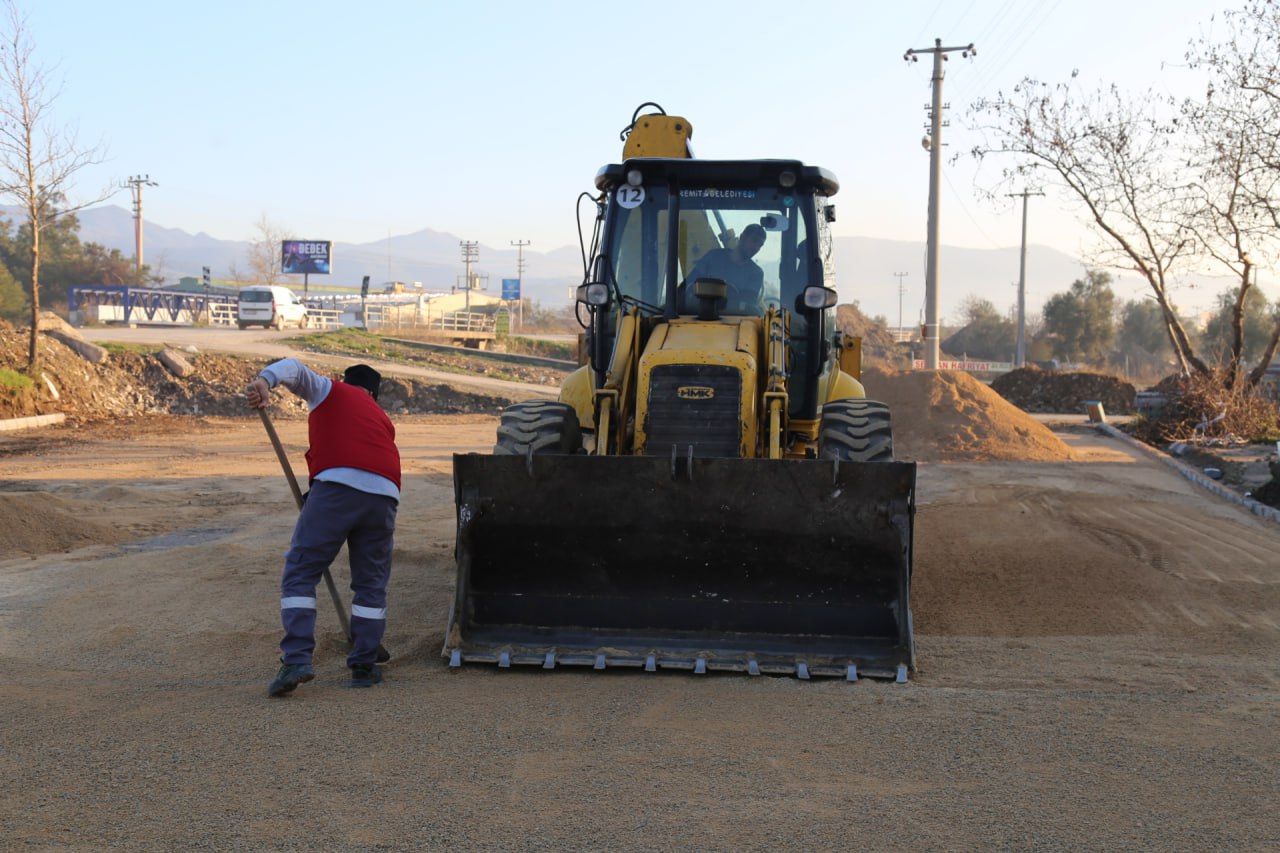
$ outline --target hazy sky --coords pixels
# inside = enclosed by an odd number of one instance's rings
[[[76,125],[82,145],[102,140],[110,159],[77,181],[82,197],[145,173],[159,185],[145,190],[144,216],[151,223],[231,239],[248,239],[261,216],[303,238],[366,242],[429,228],[504,249],[514,240],[531,240],[539,252],[577,243],[575,201],[601,165],[620,158],[619,133],[642,102],[651,101],[692,121],[694,153],[703,158],[788,157],[827,167],[841,179],[836,233],[905,240],[925,239],[929,159],[921,146],[930,98],[930,58],[904,63],[906,49],[976,44],[977,58],[948,60],[943,97],[951,106],[943,139],[953,151],[968,148],[964,107],[1029,75],[1055,83],[1079,69],[1082,80],[1189,93],[1197,84],[1180,65],[1188,41],[1208,27],[1212,13],[1240,5],[1216,0],[1167,0],[1159,4],[1095,0],[902,0],[896,3],[840,2],[541,2],[175,2],[21,0],[41,63],[55,68],[64,88],[52,111],[58,125]],[[990,208],[975,194],[971,167],[946,165],[940,222],[943,244],[981,248],[1017,246],[1022,222],[1017,207]],[[1088,245],[1072,214],[1053,196],[1032,199],[1029,240],[1076,253]],[[110,202],[128,208],[131,195],[122,188]]]

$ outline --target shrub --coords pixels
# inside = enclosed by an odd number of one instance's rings
[[[1178,441],[1200,441],[1217,444],[1248,443],[1273,440],[1280,430],[1280,408],[1258,390],[1241,387],[1240,382],[1234,389],[1226,389],[1221,376],[1193,376],[1164,380],[1156,388],[1166,396],[1168,402],[1157,415],[1135,421],[1133,432],[1139,439],[1154,444]]]
[[[33,381],[25,375],[17,372],[8,368],[0,368],[0,387],[12,393],[30,389],[34,387]]]

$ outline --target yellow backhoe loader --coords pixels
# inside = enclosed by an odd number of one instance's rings
[[[557,400],[517,403],[502,413],[493,454],[455,454],[457,588],[443,652],[451,664],[627,667],[906,680],[915,663],[909,598],[916,466],[894,460],[889,408],[866,398],[860,378],[860,341],[837,332],[830,230],[838,184],[831,172],[792,160],[699,160],[689,155],[690,123],[646,103],[624,131],[623,162],[602,167],[595,178],[597,213],[578,301],[585,328],[586,363],[564,382]]]

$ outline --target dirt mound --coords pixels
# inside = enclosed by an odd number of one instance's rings
[[[110,351],[105,362],[94,365],[54,338],[42,335],[40,341],[41,376],[28,388],[0,392],[0,419],[62,412],[75,424],[150,414],[169,414],[207,416],[247,416],[242,394],[246,383],[270,360],[197,353],[181,353],[194,370],[186,376],[178,378],[163,365],[156,352]],[[442,384],[431,385],[410,380],[387,379],[384,404],[393,413],[422,414],[451,414],[496,413],[511,401],[504,398],[467,393]],[[29,334],[28,330],[0,330],[0,366],[20,373],[25,368]],[[306,404],[289,394],[275,394],[270,412],[279,417],[305,417]]]
[[[1074,458],[1070,449],[1045,426],[966,373],[954,371],[890,372],[870,367],[862,373],[868,397],[888,404],[892,415],[895,455],[898,459],[928,462],[947,462],[997,460],[1064,461]]]
[[[841,304],[836,307],[836,324],[843,333],[861,338],[864,361],[890,368],[908,367],[908,356],[905,351],[900,351],[889,332],[873,320],[867,317],[855,304]]]
[[[68,551],[91,545],[123,542],[133,535],[125,528],[101,524],[85,518],[83,506],[46,492],[0,492],[0,514],[6,521],[0,527],[0,555],[34,555]]]
[[[1062,372],[1027,366],[999,376],[991,383],[991,389],[1023,411],[1043,413],[1084,413],[1086,402],[1097,401],[1102,403],[1105,411],[1112,414],[1133,414],[1136,391],[1133,385],[1112,376],[1087,372]]]

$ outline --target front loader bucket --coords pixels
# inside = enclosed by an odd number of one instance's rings
[[[454,477],[458,524],[456,593],[444,650],[452,665],[470,661],[511,664],[623,666],[841,676],[867,675],[905,680],[914,663],[909,599],[915,463],[838,463],[826,461],[533,455],[529,456],[454,455]]]

